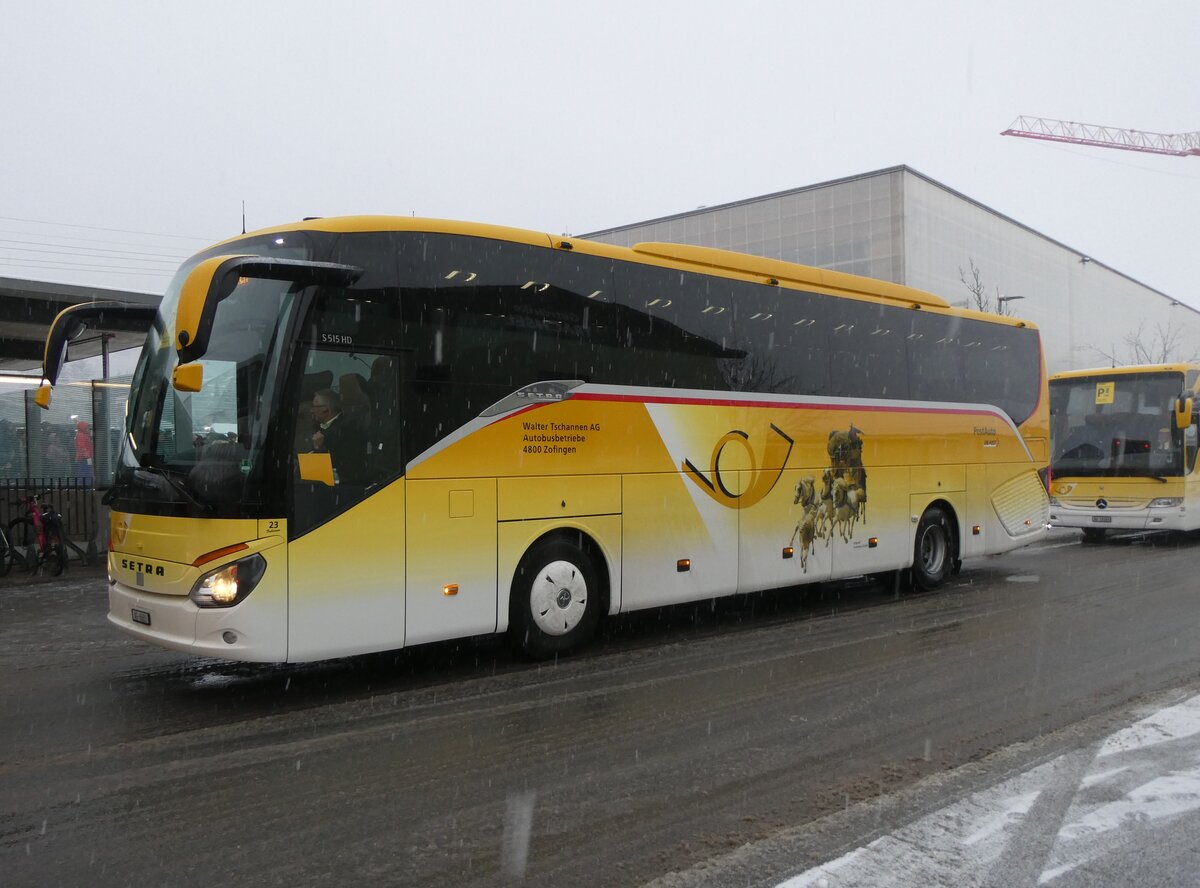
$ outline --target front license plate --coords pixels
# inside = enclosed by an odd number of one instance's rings
[[[133,622],[148,626],[151,625],[151,615],[148,611],[132,607],[131,612]]]
[[[1094,523],[1112,523],[1112,516],[1092,516],[1091,520],[1093,524]]]

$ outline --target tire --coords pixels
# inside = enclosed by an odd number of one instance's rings
[[[518,646],[531,658],[544,659],[566,652],[582,644],[592,635],[598,622],[603,598],[602,582],[592,557],[585,549],[559,536],[536,543],[523,557],[515,573],[510,595],[510,632]]]
[[[1107,528],[1082,528],[1082,542],[1085,544],[1100,544],[1104,542],[1106,534]]]
[[[66,550],[61,537],[61,533],[57,530],[47,532],[46,566],[51,576],[59,576],[64,572],[67,562]]]
[[[923,513],[918,525],[915,539],[912,576],[915,587],[924,591],[931,591],[939,587],[951,572],[956,556],[954,549],[954,534],[949,517],[943,508],[932,506]]]
[[[37,533],[30,518],[20,517],[11,521],[8,527],[8,538],[11,549],[11,562],[18,564],[22,570],[32,570],[37,564]]]

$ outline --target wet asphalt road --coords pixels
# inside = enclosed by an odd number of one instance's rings
[[[1196,630],[1200,538],[1127,536],[1096,548],[1058,533],[1045,546],[967,563],[962,574],[936,594],[894,596],[892,589],[864,581],[745,597],[616,618],[583,654],[552,664],[529,664],[492,638],[296,667],[264,667],[193,659],[128,640],[107,625],[104,580],[96,575],[0,585],[0,882],[7,886],[211,884],[638,885],[951,769],[1200,678],[1200,634]],[[814,863],[836,845],[808,848]]]

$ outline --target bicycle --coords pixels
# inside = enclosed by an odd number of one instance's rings
[[[35,571],[45,565],[52,576],[60,576],[66,567],[67,556],[62,533],[62,517],[49,506],[43,508],[38,497],[49,495],[48,491],[44,493],[33,493],[13,501],[13,505],[25,507],[27,513],[10,521],[7,533],[7,543],[4,561],[5,573],[19,557],[23,567]]]

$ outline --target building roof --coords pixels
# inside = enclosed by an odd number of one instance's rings
[[[45,337],[50,324],[62,309],[75,304],[96,301],[114,301],[157,306],[162,294],[156,294],[15,278],[0,277],[0,370],[23,372],[40,369],[44,352]],[[70,358],[74,360],[101,354],[101,341],[98,335],[71,344]],[[108,345],[112,351],[139,346],[144,340],[144,334],[113,333]]]

